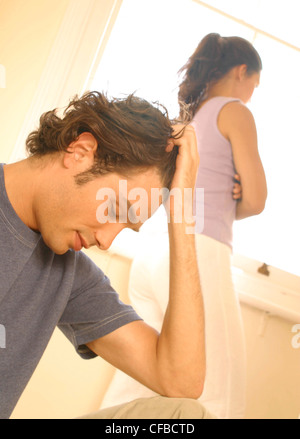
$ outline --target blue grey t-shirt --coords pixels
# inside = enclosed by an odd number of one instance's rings
[[[5,187],[3,165],[0,165],[0,236],[1,242],[0,253],[1,257],[0,270],[0,419],[9,418],[17,402],[40,359],[57,325],[74,345],[78,353],[84,358],[92,358],[96,355],[88,349],[85,344],[109,333],[124,325],[140,318],[131,307],[122,303],[112,288],[108,279],[98,267],[82,252],[69,251],[63,255],[55,255],[45,244],[41,236],[27,227],[18,217],[9,201]]]

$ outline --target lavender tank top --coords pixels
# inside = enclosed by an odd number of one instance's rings
[[[206,102],[195,115],[192,124],[195,130],[198,144],[198,149],[200,157],[200,164],[196,184],[196,188],[204,188],[204,208],[201,213],[201,208],[200,203],[203,204],[203,197],[199,197],[196,192],[194,207],[194,211],[196,214],[196,233],[201,233],[217,240],[227,245],[232,249],[232,228],[236,210],[236,202],[232,197],[232,191],[234,183],[235,168],[233,160],[232,148],[230,143],[220,132],[217,125],[218,116],[220,111],[227,103],[240,100],[235,98],[225,97],[214,97]]]

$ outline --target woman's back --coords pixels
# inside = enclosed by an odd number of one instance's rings
[[[236,171],[234,166],[232,150],[230,143],[220,132],[218,126],[218,117],[221,110],[228,103],[239,99],[219,96],[206,101],[196,113],[192,123],[195,129],[200,157],[200,163],[196,185],[197,188],[204,188],[204,223],[202,218],[197,218],[196,227],[196,232],[209,236],[231,247],[232,243],[232,225],[235,218],[236,202],[232,196],[232,190]],[[203,200],[196,197],[195,203],[201,203]],[[196,208],[195,212],[201,212],[200,208]]]

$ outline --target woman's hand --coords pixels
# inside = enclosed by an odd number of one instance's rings
[[[240,181],[240,176],[237,174],[235,174],[234,179],[234,184],[232,194],[233,199],[238,201],[242,199],[242,187]]]

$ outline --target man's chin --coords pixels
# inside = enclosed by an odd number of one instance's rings
[[[62,255],[68,252],[71,249],[60,249],[50,248],[49,246],[50,250],[51,250],[57,255]]]
[[[57,255],[61,255],[65,254],[70,250],[72,249],[69,249],[65,250],[58,250],[53,252]]]
[[[56,245],[52,243],[49,243],[45,242],[45,243],[50,250],[57,255],[62,255],[66,253],[70,250],[68,247],[59,245]]]

